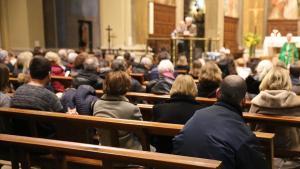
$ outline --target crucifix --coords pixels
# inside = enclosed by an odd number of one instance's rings
[[[108,31],[108,50],[110,53],[111,49],[111,36],[112,38],[111,33],[112,29],[109,24],[108,27],[107,26],[106,31]]]
[[[256,35],[257,31],[257,21],[259,12],[265,11],[264,10],[264,8],[258,8],[258,1],[256,1],[255,6],[255,7],[248,10],[251,12],[253,12],[254,18],[254,32]]]

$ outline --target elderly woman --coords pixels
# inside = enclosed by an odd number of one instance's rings
[[[181,124],[185,124],[193,115],[195,111],[199,109],[205,107],[199,103],[194,100],[198,93],[197,87],[192,77],[188,75],[179,75],[174,82],[170,92],[171,98],[162,104],[158,104],[153,107],[153,121],[167,123]],[[160,137],[162,136],[154,138],[154,144],[158,152],[167,153],[172,153],[172,137]]]
[[[247,90],[248,93],[251,99],[251,94],[253,95],[257,95],[259,92],[259,86],[261,82],[267,73],[272,69],[273,65],[271,61],[267,60],[263,60],[259,62],[255,69],[255,73],[256,74],[250,75],[246,78]]]
[[[126,72],[122,71],[113,71],[108,73],[105,79],[104,88],[104,95],[99,99],[101,100],[96,101],[93,107],[93,115],[99,117],[116,118],[123,119],[138,120],[142,120],[142,116],[138,107],[130,103],[128,99],[125,96],[130,87],[130,81],[131,83],[130,77]],[[141,150],[141,145],[137,138],[131,133],[123,131],[119,131],[118,136],[119,134],[119,139],[120,147],[132,149]],[[102,130],[98,133],[100,133],[100,144],[111,145],[111,140],[109,140],[107,131]]]
[[[213,62],[208,62],[200,69],[198,88],[198,96],[203,97],[207,97],[212,98],[216,97],[216,91],[219,87],[220,84],[222,80],[222,73],[219,67]]]
[[[160,62],[158,66],[159,78],[160,79],[150,81],[147,85],[146,87],[146,91],[150,93],[161,94],[169,94],[169,92],[175,79],[174,74],[174,67],[171,61],[166,59],[161,61]]]
[[[264,78],[260,85],[260,92],[251,102],[252,104],[250,109],[250,113],[255,113],[271,115],[294,116],[300,116],[300,97],[291,91],[292,85],[288,70],[280,67],[273,67]],[[275,133],[276,136],[274,141],[275,145],[275,148],[289,149],[298,148],[300,147],[300,132],[299,128],[287,127],[263,125],[257,125],[255,130],[261,131]],[[285,160],[281,160],[283,167],[289,163],[285,163]],[[300,166],[299,163],[295,166]],[[280,159],[276,161],[280,161]]]

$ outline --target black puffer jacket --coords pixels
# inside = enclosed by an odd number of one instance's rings
[[[97,98],[96,93],[94,88],[88,85],[80,85],[77,90],[75,89],[70,89],[65,92],[61,100],[62,103],[65,111],[69,110],[67,109],[70,108],[74,108],[76,107],[77,112],[81,115],[92,115],[92,104],[96,102]]]
[[[77,88],[81,85],[89,85],[95,88],[96,89],[102,89],[103,81],[103,79],[98,76],[96,72],[89,71],[83,70],[81,71],[80,71],[78,75],[73,78],[73,87]]]

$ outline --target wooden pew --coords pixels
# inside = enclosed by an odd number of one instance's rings
[[[18,168],[18,162],[21,162],[22,166],[22,169],[28,169],[32,166],[31,163],[30,156],[32,156],[30,153],[38,150],[46,152],[51,152],[56,159],[56,169],[67,169],[68,165],[66,161],[66,156],[72,156],[84,158],[98,159],[102,160],[103,168],[112,169],[114,163],[134,164],[139,165],[158,168],[167,168],[171,169],[175,168],[190,169],[217,169],[221,168],[221,163],[220,161],[204,159],[174,155],[157,153],[153,152],[145,152],[141,151],[117,148],[84,144],[62,141],[44,139],[28,137],[16,136],[12,135],[0,134],[0,145],[3,146],[9,147],[14,154],[11,158],[12,163],[14,168]],[[24,153],[26,158],[18,158],[18,154],[15,152],[20,152],[20,149],[23,155]],[[99,168],[100,166],[100,160],[99,162]]]
[[[72,77],[56,76],[51,76],[51,80],[52,82],[54,81],[58,81],[62,84],[64,85],[65,89],[68,88],[70,88],[72,85],[72,79],[73,79]],[[18,78],[14,77],[10,77],[9,79],[10,83],[15,84],[19,84]]]
[[[149,138],[151,135],[172,136],[172,137],[178,134],[183,127],[183,125],[172,124],[152,122],[120,119],[108,118],[94,117],[78,115],[71,115],[59,113],[41,111],[20,109],[10,108],[0,108],[0,117],[8,118],[9,117],[20,117],[24,119],[28,119],[30,122],[30,124],[36,124],[33,122],[40,121],[51,122],[52,124],[56,124],[58,129],[64,128],[61,130],[57,130],[57,139],[79,142],[88,143],[92,142],[88,139],[91,138],[86,131],[92,128],[102,128],[111,130],[113,134],[118,130],[122,130],[131,132],[135,134],[139,138],[144,150],[150,151],[150,145]],[[272,165],[273,149],[273,142],[274,134],[264,133],[255,133],[256,135],[261,141],[265,148],[264,150],[270,166]],[[111,140],[118,140],[115,135],[112,134]],[[114,143],[114,145],[118,145],[118,143]],[[30,127],[34,128],[35,126]]]
[[[149,93],[145,93],[131,92],[127,92],[126,95],[126,97],[131,98],[137,98],[148,101],[167,101],[165,100],[170,99],[170,95],[160,95]],[[217,100],[216,98],[212,98],[196,97],[196,101],[209,105],[210,105],[214,104]],[[98,97],[100,97],[104,94],[103,91],[104,90],[96,90],[96,93]],[[251,102],[250,101],[246,101],[245,106],[245,108],[250,108],[251,104]]]
[[[296,127],[300,128],[300,117],[290,116],[283,116],[267,115],[251,113],[244,112],[246,113],[243,113],[243,118],[244,118],[246,122],[251,123],[258,124],[256,123],[277,126]],[[147,104],[139,104],[137,105],[140,109],[144,120],[152,120],[152,111],[153,105]],[[280,150],[275,150],[275,153],[274,151],[276,157],[287,157],[300,156],[300,149],[295,149],[290,151]]]

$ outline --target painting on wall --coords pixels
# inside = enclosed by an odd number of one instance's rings
[[[298,16],[298,12],[299,8],[300,0],[269,0],[269,4],[270,8],[269,13],[269,19],[296,19],[300,16]]]
[[[239,14],[239,0],[224,0],[224,15],[230,17],[238,18]]]

